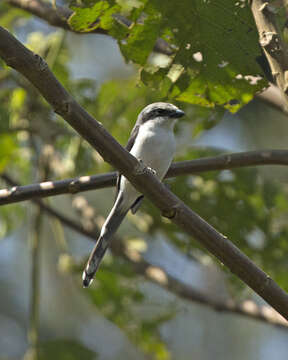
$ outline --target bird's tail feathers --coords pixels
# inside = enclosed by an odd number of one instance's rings
[[[120,193],[110,213],[102,227],[100,235],[90,255],[86,266],[82,276],[83,284],[84,287],[88,287],[91,283],[95,274],[96,273],[101,261],[105,254],[107,249],[110,245],[113,234],[115,233],[122,222],[126,215],[129,210],[123,210],[120,205],[122,200],[121,194]]]

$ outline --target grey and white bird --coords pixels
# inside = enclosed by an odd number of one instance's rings
[[[175,153],[176,144],[174,134],[174,127],[177,119],[183,116],[184,112],[171,103],[156,102],[146,106],[141,112],[138,117],[127,144],[126,149],[146,166],[150,168],[161,181],[163,179],[171,164]],[[123,220],[130,209],[134,215],[141,205],[143,197],[124,176],[119,174],[116,187],[117,191],[115,203],[104,224],[102,227],[100,235],[91,253],[82,277],[84,287],[88,287],[91,283],[102,259],[111,241],[112,236],[117,230]]]

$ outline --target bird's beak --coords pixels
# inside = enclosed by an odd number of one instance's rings
[[[174,118],[179,118],[185,115],[184,111],[180,110],[181,109],[177,109],[172,116]]]

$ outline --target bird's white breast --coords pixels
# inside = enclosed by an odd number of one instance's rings
[[[173,129],[173,124],[160,124],[155,121],[148,121],[141,125],[133,146],[130,152],[133,155],[138,159],[143,161],[144,165],[154,169],[157,177],[162,180],[170,166],[175,153],[176,144]],[[122,177],[120,187],[125,194],[126,199],[130,205],[134,202],[139,195],[139,192],[129,183],[125,177]]]
[[[156,176],[162,180],[168,169],[170,165],[174,155],[175,151],[175,139],[173,131],[170,127],[163,126],[155,124],[153,121],[148,121],[140,127],[135,143],[131,150],[131,154],[132,154],[137,158],[142,160],[145,165],[150,167],[156,171]]]

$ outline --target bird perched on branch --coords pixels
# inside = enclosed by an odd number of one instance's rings
[[[175,147],[174,126],[178,118],[183,116],[184,112],[172,104],[168,103],[158,102],[146,106],[141,112],[131,133],[126,149],[146,166],[162,181],[171,164],[175,151]],[[112,237],[131,208],[133,214],[138,210],[141,204],[143,197],[123,175],[119,175],[117,181],[117,191],[116,200],[111,211],[102,227],[100,235],[91,253],[82,277],[84,287],[88,287],[91,283],[102,259],[111,241]]]

